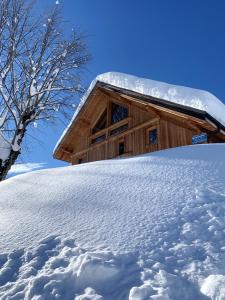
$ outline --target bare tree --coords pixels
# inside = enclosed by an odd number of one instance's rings
[[[21,144],[25,136],[29,125],[40,120],[44,120],[53,118],[61,112],[63,113],[72,103],[73,96],[81,91],[80,83],[81,71],[85,65],[89,58],[83,37],[77,31],[72,31],[70,38],[64,36],[62,28],[64,23],[60,15],[60,7],[57,0],[51,11],[45,16],[38,16],[34,11],[34,7],[29,1],[23,0],[0,0],[0,181],[5,179],[8,172],[18,157],[21,151]]]

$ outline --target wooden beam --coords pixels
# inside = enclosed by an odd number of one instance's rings
[[[105,144],[109,142],[107,141],[113,141],[120,138],[125,136],[126,135],[130,134],[137,130],[141,129],[141,128],[150,126],[154,124],[158,125],[159,119],[160,118],[154,118],[154,119],[142,123],[119,134],[114,136],[108,136],[108,139],[105,140],[101,142],[94,144],[83,150],[79,152],[72,154],[71,157],[75,157],[85,153],[97,147]]]
[[[125,131],[120,133],[120,134],[114,136],[110,136],[109,138],[110,140],[114,140],[121,137],[122,136],[127,135],[131,133],[144,127],[147,127],[155,123],[159,120],[159,118],[155,118],[149,121],[145,122],[144,122],[136,126]]]
[[[218,129],[218,126],[211,121],[207,118],[206,117],[206,121],[215,129]]]
[[[91,135],[90,138],[92,139],[102,135],[105,134],[107,135],[107,132],[112,130],[113,129],[121,126],[127,123],[129,123],[129,122],[131,119],[131,117],[129,117],[127,118],[122,120],[106,128],[101,130],[96,133]]]
[[[116,100],[120,102],[125,102],[125,104],[130,105],[131,103],[131,101],[126,99],[121,96],[121,94],[117,93],[112,93],[114,92],[101,88],[100,87],[101,92],[107,96],[108,97],[109,97],[111,101]]]
[[[114,91],[114,92],[107,90],[102,89],[102,92],[114,98],[116,98],[121,101],[127,101],[127,103],[135,102],[145,109],[149,112],[155,113],[158,117],[160,116],[159,112],[162,111],[174,116],[190,121],[193,123],[199,124],[205,128],[213,132],[215,128],[217,128],[216,124],[207,119],[206,120],[202,120],[197,118],[186,115],[176,111],[171,110],[167,108],[159,106],[156,105],[151,103],[147,103],[141,100],[134,97],[117,92]]]
[[[130,96],[126,95],[123,95],[123,97],[130,100],[131,101],[144,105],[148,106],[152,108],[157,111],[162,111],[172,115],[177,116],[184,119],[189,120],[193,120],[197,123],[202,124],[206,123],[206,121],[198,119],[199,118],[192,117],[181,113],[176,111],[171,110],[167,108],[160,106],[155,105],[157,104],[148,103]]]
[[[77,122],[86,126],[90,126],[90,122],[85,119],[81,118],[78,118]]]
[[[85,153],[90,149],[92,148],[90,147],[88,148],[78,152],[71,155],[72,158],[74,158],[78,156],[80,156]]]
[[[72,151],[67,150],[63,148],[61,148],[61,150],[62,152],[70,155],[71,153],[72,155]]]

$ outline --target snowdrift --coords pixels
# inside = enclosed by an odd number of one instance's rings
[[[177,148],[131,158],[103,161],[62,168],[37,171],[11,178],[0,184],[0,299],[71,299],[75,300],[94,299],[118,300],[126,299],[133,300],[156,299],[165,300],[225,299],[225,144],[210,144]]]

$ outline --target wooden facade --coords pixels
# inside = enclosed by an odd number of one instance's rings
[[[172,105],[164,101],[156,99],[147,99],[140,95],[108,86],[103,86],[99,84],[95,87],[70,128],[56,149],[54,155],[55,158],[75,164],[100,160],[110,159],[120,157],[127,157],[159,150],[192,144],[192,137],[201,133],[206,133],[208,137],[208,142],[225,142],[225,132],[218,122],[209,116],[204,112],[198,110],[185,108],[179,105]]]

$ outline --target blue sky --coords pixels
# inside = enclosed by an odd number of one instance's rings
[[[221,0],[214,1],[210,0],[141,0],[115,0],[111,1],[95,0],[61,0],[59,4],[63,6],[63,16],[69,22],[65,24],[65,32],[69,32],[72,27],[78,28],[87,35],[87,42],[89,50],[93,58],[89,64],[83,78],[83,83],[87,86],[96,75],[108,71],[117,71],[170,83],[208,90],[225,102],[225,17],[225,1]],[[37,142],[30,137],[25,144],[29,147],[22,156],[20,162],[38,162],[45,163],[45,167],[54,167],[66,165],[62,162],[52,159],[52,151],[65,126],[61,123],[57,125],[47,124],[43,127],[36,129],[32,128],[32,135],[41,141]],[[40,9],[55,2],[49,0],[44,2],[39,1]],[[69,121],[61,120],[65,123]]]

